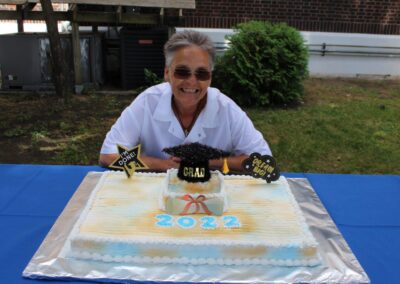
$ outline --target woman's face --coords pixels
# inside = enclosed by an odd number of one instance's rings
[[[177,50],[170,66],[165,68],[164,75],[165,80],[171,84],[173,94],[178,107],[196,107],[198,103],[206,94],[211,82],[211,71],[209,61],[209,56],[207,52],[196,46],[189,46]]]

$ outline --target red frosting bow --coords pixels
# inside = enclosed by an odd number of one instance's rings
[[[181,213],[179,214],[182,215],[187,215],[190,208],[192,204],[195,204],[196,208],[196,210],[192,213],[190,214],[195,214],[200,213],[200,208],[202,208],[205,214],[211,215],[212,213],[208,208],[204,202],[206,199],[207,198],[203,195],[199,195],[195,200],[190,194],[187,194],[180,198],[183,200],[188,201],[185,207]]]

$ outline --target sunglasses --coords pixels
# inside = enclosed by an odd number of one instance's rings
[[[186,66],[180,66],[176,67],[173,74],[176,79],[188,79],[192,75],[192,71]],[[194,71],[194,75],[198,81],[206,81],[210,79],[211,77],[211,72],[209,71],[205,68],[200,67]]]

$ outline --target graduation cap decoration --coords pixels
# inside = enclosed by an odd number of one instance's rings
[[[119,157],[114,160],[110,165],[109,168],[121,170],[124,170],[128,178],[130,178],[134,172],[138,169],[146,169],[148,168],[143,162],[140,158],[140,144],[131,149],[128,149],[121,145],[117,144],[118,151],[119,153]]]
[[[256,178],[260,178],[264,179],[269,183],[272,181],[278,180],[280,175],[280,171],[277,165],[275,160],[272,156],[268,155],[262,155],[258,153],[252,153],[249,157],[242,162],[242,166],[246,172]]]
[[[185,144],[163,149],[164,152],[172,156],[177,157],[181,159],[180,166],[178,170],[178,178],[190,182],[204,182],[209,180],[211,176],[209,166],[209,160],[223,158],[227,157],[231,154],[225,151],[207,146],[196,142],[196,143]]]

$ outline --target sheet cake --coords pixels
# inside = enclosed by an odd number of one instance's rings
[[[170,263],[200,265],[204,264],[221,265],[259,265],[312,266],[320,263],[316,241],[312,235],[284,177],[269,184],[262,180],[246,176],[224,176],[224,185],[230,208],[220,216],[213,216],[204,214],[186,215],[170,215],[160,209],[159,198],[166,185],[166,174],[138,173],[128,180],[123,172],[104,172],[92,193],[80,217],[76,223],[68,238],[64,251],[66,257],[98,261],[128,263]]]

